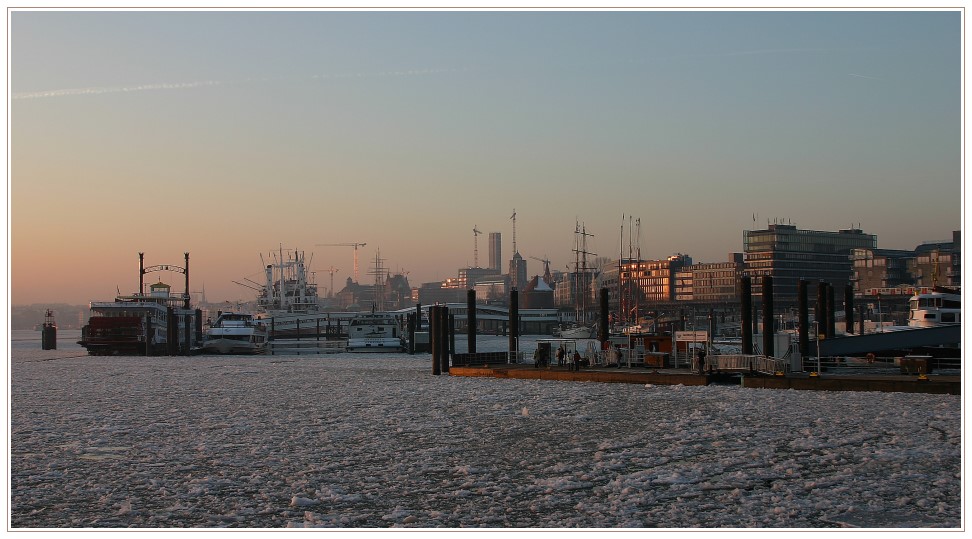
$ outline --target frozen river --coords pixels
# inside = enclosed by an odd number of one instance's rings
[[[13,528],[135,527],[142,528],[229,527],[270,528],[297,527],[535,528],[918,527],[961,527],[961,397],[944,395],[760,390],[735,387],[656,386],[433,376],[430,356],[340,354],[313,356],[88,357],[76,343],[78,332],[60,331],[57,350],[41,351],[38,332],[13,331],[10,369],[10,522]],[[482,337],[481,350],[505,345],[503,338]]]

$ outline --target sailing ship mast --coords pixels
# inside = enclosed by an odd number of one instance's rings
[[[385,309],[385,277],[387,270],[383,264],[384,260],[380,256],[380,247],[376,252],[374,269],[372,272],[375,278],[373,311],[375,309],[382,313]]]
[[[587,277],[588,272],[587,267],[587,254],[595,254],[588,252],[586,242],[588,236],[593,237],[593,234],[586,233],[586,224],[575,223],[575,309],[577,309],[575,316],[578,325],[586,325],[587,323],[589,306],[588,305],[590,282]]]

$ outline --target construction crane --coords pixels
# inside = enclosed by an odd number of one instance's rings
[[[358,260],[358,248],[366,246],[366,243],[339,243],[337,244],[316,244],[316,246],[334,246],[353,247],[354,251],[354,281],[358,282],[359,269]]]
[[[550,267],[550,260],[547,258],[541,258],[533,256],[528,257],[530,258],[544,263],[544,279],[550,284],[549,282],[551,278]]]
[[[479,269],[478,258],[478,235],[482,234],[482,232],[478,230],[478,225],[474,225],[473,231],[474,237],[474,267]]]

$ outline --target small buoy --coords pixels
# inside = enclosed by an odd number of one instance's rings
[[[917,379],[920,381],[927,381],[928,379],[928,378],[924,373],[920,373]]]
[[[785,375],[783,371],[775,371],[775,376],[781,377]]]
[[[815,372],[811,372],[810,375],[810,377],[818,377],[819,375],[819,373]]]

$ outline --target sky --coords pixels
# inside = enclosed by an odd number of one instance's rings
[[[562,271],[574,263],[574,229],[579,222],[591,235],[587,251],[612,258],[632,242],[649,260],[685,252],[696,262],[720,262],[742,249],[743,231],[779,221],[818,231],[860,227],[887,249],[913,249],[924,241],[948,240],[963,224],[962,12],[956,11],[206,11],[8,11],[8,256],[10,304],[84,303],[138,290],[138,252],[145,252],[145,265],[181,264],[190,252],[190,288],[213,301],[252,300],[254,292],[233,282],[260,278],[267,253],[281,248],[304,250],[322,288],[328,288],[332,268],[337,289],[353,272],[353,249],[324,244],[359,243],[360,283],[369,284],[376,256],[392,272],[404,272],[413,286],[457,276],[457,268],[488,264],[488,232],[501,232],[504,261],[512,257],[514,213],[517,251],[528,260],[528,275],[542,273],[541,257]],[[182,290],[183,275],[151,274]]]

